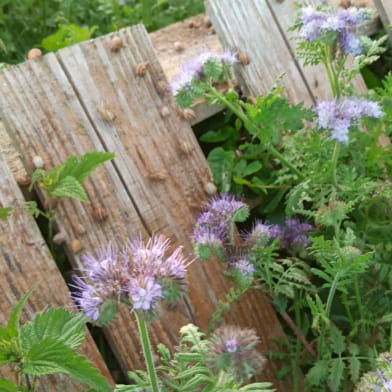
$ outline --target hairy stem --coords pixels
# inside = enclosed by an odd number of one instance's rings
[[[149,338],[147,326],[145,322],[136,310],[135,315],[137,322],[138,327],[144,355],[147,369],[149,376],[152,392],[159,392],[158,380],[153,360],[150,340]]]
[[[340,149],[340,142],[337,140],[335,140],[335,144],[332,159],[332,182],[335,188],[337,189],[339,188],[337,180],[337,165]]]

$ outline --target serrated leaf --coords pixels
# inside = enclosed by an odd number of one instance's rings
[[[358,381],[360,373],[361,363],[359,359],[357,357],[353,356],[354,357],[349,357],[348,362],[349,362],[349,366],[351,378],[351,380],[355,383]]]
[[[330,366],[328,379],[328,383],[332,391],[333,392],[338,392],[343,377],[343,373],[345,368],[345,364],[342,358],[337,358],[330,360],[331,364]]]
[[[36,316],[34,320],[22,326],[20,330],[20,339],[22,351],[26,352],[34,345],[39,343],[46,338],[50,337],[64,344],[70,348],[75,350],[79,348],[83,342],[86,334],[85,329],[85,325],[86,321],[85,317],[80,314],[74,314],[62,308],[57,309],[51,309],[43,313]]]
[[[311,386],[316,385],[321,385],[327,378],[329,368],[328,365],[328,361],[324,360],[320,360],[310,369],[306,375],[306,379],[307,381]]]
[[[215,81],[219,81],[221,79],[223,71],[223,68],[221,63],[215,60],[211,59],[206,62],[203,67],[203,71],[204,75],[208,78],[210,78]]]
[[[13,209],[13,207],[4,207],[0,208],[0,219],[3,220],[7,220],[10,213]]]
[[[28,189],[30,192],[33,188],[34,184],[44,178],[47,173],[45,170],[41,169],[36,169],[33,173],[31,177],[30,184]]]
[[[76,157],[74,156],[69,157],[63,166],[61,173],[61,179],[70,176],[76,178],[79,183],[81,183],[86,180],[93,170],[94,170],[105,162],[116,157],[114,153],[97,151],[91,151],[93,152],[88,152],[83,155],[78,162]]]
[[[18,337],[19,335],[19,325],[20,315],[23,308],[27,300],[32,293],[36,285],[34,285],[33,288],[25,293],[14,308],[13,309],[10,315],[6,329],[7,329],[7,334],[11,337]]]
[[[233,151],[225,151],[221,146],[212,150],[209,154],[207,159],[212,172],[214,178],[214,182],[218,187],[221,193],[226,193],[230,191],[235,159],[235,155]]]
[[[338,354],[338,355],[342,354],[345,350],[346,349],[345,338],[340,330],[336,327],[331,327],[330,334],[330,345],[332,349],[333,353]]]
[[[249,214],[249,208],[246,206],[241,208],[236,211],[235,212],[232,218],[232,221],[235,222],[243,222],[248,218]]]
[[[63,373],[67,374],[74,380],[95,389],[98,392],[111,392],[112,390],[106,379],[102,376],[84,356],[78,354],[61,342],[57,341],[50,337],[47,337],[39,343],[32,346],[25,354],[22,366],[22,372],[29,375],[36,376],[40,376],[57,373]]]
[[[65,197],[70,197],[81,201],[88,202],[88,197],[79,181],[75,177],[67,176],[58,182],[55,187],[51,192],[50,190],[50,196]]]

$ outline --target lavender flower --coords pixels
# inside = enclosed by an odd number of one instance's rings
[[[299,10],[300,32],[301,37],[308,42],[312,42],[325,36],[330,33],[335,33],[342,52],[356,56],[360,55],[362,51],[360,40],[352,34],[352,30],[367,19],[371,17],[371,11],[361,8],[353,7],[337,12],[328,12],[317,10],[310,5]]]
[[[111,245],[104,249],[95,258],[90,254],[83,257],[85,265],[82,270],[85,274],[84,278],[76,277],[74,286],[79,290],[73,295],[82,310],[86,313],[87,317],[99,322],[103,305],[115,300],[115,303],[122,301],[128,304],[131,302],[132,309],[146,312],[155,310],[159,301],[165,299],[165,288],[170,285],[170,300],[175,299],[180,293],[173,292],[177,289],[181,290],[187,268],[191,262],[183,254],[183,247],[178,247],[172,250],[170,240],[160,234],[151,238],[146,244],[140,239],[132,241],[120,252]]]
[[[250,246],[253,246],[257,244],[265,245],[267,243],[271,236],[270,232],[271,228],[271,226],[265,224],[260,221],[256,221],[251,232],[247,233],[243,236],[244,242]]]
[[[232,51],[226,51],[222,53],[215,52],[211,51],[202,51],[199,55],[182,65],[180,73],[175,77],[173,79],[171,84],[173,95],[176,95],[180,90],[184,89],[191,88],[192,81],[196,79],[200,79],[205,75],[203,70],[205,64],[210,61],[214,61],[223,65],[234,65],[237,61],[236,53]]]
[[[261,354],[256,351],[255,347],[260,341],[253,329],[242,329],[237,326],[222,326],[215,331],[211,336],[210,340],[210,348],[207,357],[207,361],[212,368],[217,372],[224,371],[232,374],[237,380],[241,381],[246,380],[254,376],[257,372],[261,370],[267,360]]]
[[[375,371],[369,372],[363,375],[355,390],[357,392],[366,392],[370,391],[377,392],[392,392],[392,357],[390,353],[382,353],[377,359],[377,363],[378,369]]]
[[[313,226],[305,222],[301,223],[298,219],[294,218],[295,219],[285,219],[285,226],[277,225],[272,226],[270,232],[271,238],[280,238],[280,245],[287,249],[305,248],[310,245],[310,241],[308,237],[308,233],[313,230],[315,230]]]
[[[246,278],[250,278],[253,276],[254,272],[254,267],[247,258],[242,257],[237,261],[233,262],[230,264],[234,271],[241,275],[241,277]]]
[[[350,127],[358,123],[362,117],[369,117],[380,118],[383,114],[378,103],[361,98],[346,98],[340,101],[319,101],[316,109],[318,117],[318,123],[321,128],[331,129],[331,138],[343,143],[347,143],[349,139],[348,135]]]
[[[132,303],[134,309],[152,310],[157,300],[162,297],[162,286],[151,277],[147,276],[145,277],[135,278],[130,280],[129,287],[129,292]]]

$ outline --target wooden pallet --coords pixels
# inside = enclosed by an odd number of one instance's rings
[[[124,42],[124,48],[116,53],[109,51],[111,35],[77,45],[14,67],[0,75],[3,94],[0,100],[7,126],[29,175],[33,172],[32,159],[36,154],[43,158],[47,169],[62,162],[71,154],[80,155],[89,150],[106,150],[115,152],[117,158],[95,172],[85,186],[91,205],[68,201],[60,207],[57,219],[58,228],[66,233],[68,254],[73,265],[80,266],[80,256],[71,251],[70,242],[75,239],[80,240],[84,251],[93,251],[110,241],[122,245],[131,237],[141,234],[145,237],[154,232],[168,234],[191,253],[189,236],[200,206],[206,200],[205,185],[212,180],[209,168],[188,123],[180,118],[174,107],[171,96],[163,94],[157,86],[163,87],[166,80],[147,34],[142,26],[122,30],[117,34]],[[205,330],[219,298],[224,297],[230,286],[222,275],[220,266],[215,263],[194,263],[190,269],[188,294],[176,308],[165,309],[162,318],[150,326],[153,344],[161,342],[172,348],[178,341],[179,327],[193,321]],[[271,305],[258,293],[252,293],[227,316],[227,322],[256,327],[263,342],[260,348],[265,351],[278,349],[271,338],[284,336]],[[104,331],[123,369],[128,370],[144,367],[135,323],[127,308],[123,308],[117,323]],[[270,362],[262,377],[276,382],[277,387],[283,391],[286,383],[276,381],[277,364]],[[105,208],[109,215],[107,220],[97,223],[92,216],[93,208]],[[150,62],[149,72],[144,78],[135,75],[135,66],[143,62]],[[170,114],[162,116],[162,107],[168,108]]]
[[[24,203],[24,198],[0,152],[0,205],[7,206],[20,206],[10,216],[7,221],[0,220],[0,270],[1,274],[0,289],[2,294],[0,298],[0,326],[5,324],[12,308],[23,295],[37,282],[37,287],[28,301],[22,315],[22,323],[32,319],[35,313],[42,311],[50,307],[64,306],[70,309],[75,308],[64,280],[59,271],[34,220],[23,207]],[[71,382],[68,376],[44,377],[43,382],[39,385],[40,390],[49,392],[78,391],[83,389]],[[91,360],[110,381],[111,377],[89,333],[82,350],[83,354],[88,356]],[[0,376],[12,379],[13,376],[8,368],[0,367]]]

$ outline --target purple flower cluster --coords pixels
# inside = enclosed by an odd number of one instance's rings
[[[178,91],[189,87],[194,79],[199,79],[203,77],[203,69],[205,64],[209,61],[215,61],[227,65],[232,65],[237,62],[236,53],[231,51],[226,51],[222,53],[219,53],[211,51],[202,51],[199,55],[182,65],[181,69],[180,74],[173,79],[171,84],[173,95],[176,95]]]
[[[241,257],[240,259],[234,262],[230,263],[230,266],[238,273],[244,278],[252,278],[253,275],[255,270],[253,264],[245,257]]]
[[[75,277],[75,286],[78,290],[73,297],[89,319],[96,321],[99,319],[101,308],[105,302],[110,300],[123,301],[136,310],[153,311],[159,300],[164,299],[164,290],[169,281],[179,283],[185,279],[186,270],[191,261],[184,256],[182,247],[177,247],[172,252],[170,239],[159,235],[151,238],[146,244],[140,239],[131,242],[119,252],[110,244],[105,250],[104,247],[96,258],[90,254],[83,257],[85,265],[81,270],[84,274],[83,278]]]
[[[331,129],[332,133],[331,138],[343,143],[347,143],[349,139],[349,128],[354,125],[363,117],[369,117],[380,118],[383,113],[378,103],[361,98],[346,98],[340,101],[319,101],[316,108],[318,117],[318,123],[321,128]]]
[[[216,197],[212,198],[200,216],[197,222],[196,227],[193,233],[193,239],[197,245],[217,246],[220,247],[227,242],[229,231],[229,227],[236,213],[242,210],[248,211],[248,206],[241,201],[236,200],[234,196],[227,194],[220,197]]]
[[[270,231],[270,235],[272,239],[276,238],[280,238],[280,245],[286,249],[299,248],[297,247],[305,248],[310,245],[310,241],[308,237],[308,233],[315,229],[311,224],[305,222],[301,223],[296,217],[292,219],[286,219],[284,225],[275,225],[271,226]]]
[[[307,41],[312,42],[329,33],[334,32],[337,34],[337,39],[343,52],[355,56],[361,55],[362,51],[360,40],[350,31],[354,28],[362,23],[371,16],[371,11],[366,9],[353,7],[337,12],[327,12],[318,10],[311,6],[300,8],[299,14],[301,25],[300,31],[301,37]]]
[[[260,341],[254,329],[241,329],[240,327],[227,325],[219,327],[211,336],[209,340],[210,344],[210,348],[207,355],[207,362],[216,372],[223,371],[231,374],[238,380],[247,380],[259,372],[263,367],[266,361],[264,356],[257,352],[255,347]]]

